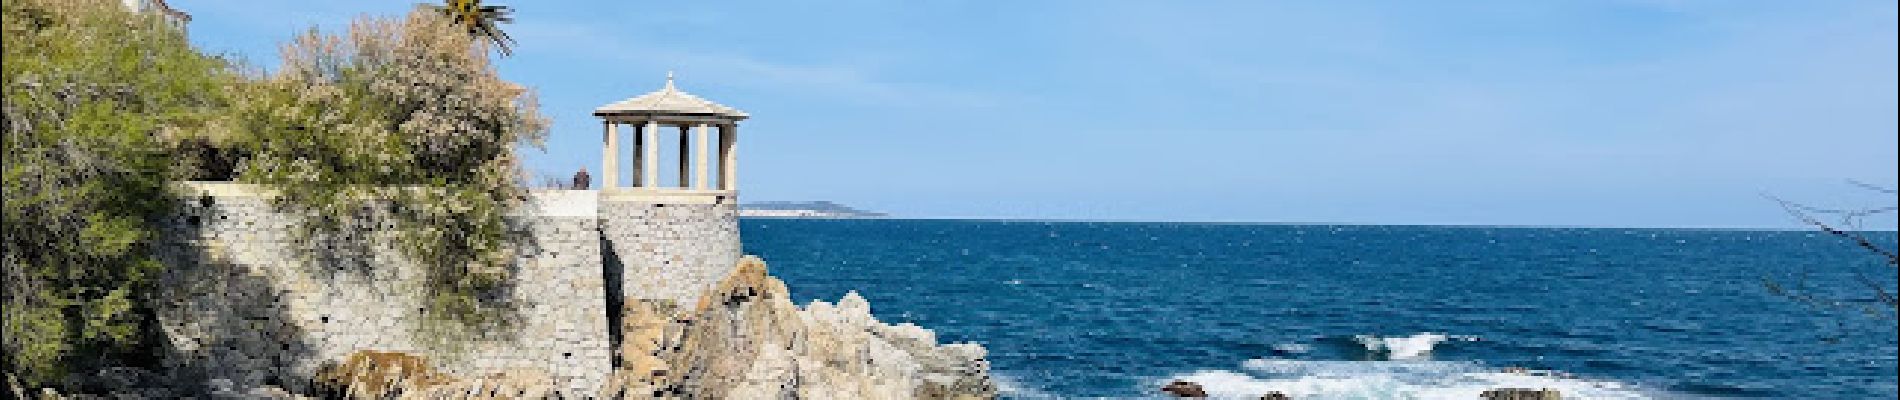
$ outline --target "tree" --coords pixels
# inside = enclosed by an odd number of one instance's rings
[[[481,0],[445,0],[443,5],[428,5],[433,9],[448,17],[458,26],[462,27],[470,36],[487,43],[493,44],[504,56],[511,54],[511,46],[515,41],[498,27],[500,23],[512,22],[512,18],[507,15],[512,11],[507,6],[486,6],[481,4]]]
[[[398,246],[410,260],[427,268],[429,294],[438,314],[466,322],[482,322],[495,310],[481,303],[482,294],[508,281],[510,237],[504,217],[525,195],[515,151],[517,145],[540,145],[549,122],[539,111],[531,90],[501,79],[485,53],[448,18],[419,9],[402,18],[359,17],[341,37],[312,30],[284,46],[281,70],[259,83],[259,92],[239,107],[236,125],[252,136],[237,174],[240,181],[269,185],[279,191],[281,204],[305,214],[306,235],[359,231],[356,224],[393,224]]]
[[[168,153],[171,138],[194,136],[214,125],[229,100],[224,89],[238,78],[222,60],[196,52],[178,30],[152,16],[128,13],[114,0],[5,0],[4,5],[4,168],[4,218],[0,218],[6,247],[0,265],[4,273],[4,358],[5,371],[30,386],[52,385],[68,373],[110,366],[149,363],[155,337],[147,294],[162,265],[153,258],[149,239],[156,235],[155,222],[171,205],[164,183],[181,176]]]
[[[306,216],[306,231],[316,234],[341,232],[371,201],[386,204],[400,250],[428,270],[430,298],[442,316],[480,318],[493,310],[481,296],[509,279],[506,213],[523,200],[515,147],[540,144],[548,124],[528,89],[500,79],[479,42],[451,19],[420,9],[403,18],[360,18],[343,37],[311,31],[284,46],[282,69],[268,76],[245,76],[223,59],[193,50],[181,31],[153,15],[133,14],[113,0],[4,0],[4,147],[3,208],[4,256],[0,256],[0,305],[5,309],[0,358],[7,376],[29,387],[54,386],[69,374],[111,366],[154,366],[161,344],[152,311],[153,281],[165,268],[154,255],[158,225],[177,205],[166,185],[175,180],[234,177],[278,189],[280,205]]]

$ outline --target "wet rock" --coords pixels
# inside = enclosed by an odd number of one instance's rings
[[[1559,400],[1562,398],[1558,391],[1551,389],[1504,388],[1500,388],[1485,391],[1479,397],[1486,400]]]
[[[1175,397],[1190,398],[1204,398],[1209,396],[1202,385],[1194,382],[1186,381],[1173,381],[1160,389],[1161,392],[1167,393]]]
[[[1283,393],[1275,391],[1276,392],[1269,392],[1259,398],[1262,400],[1290,400],[1290,397]]]

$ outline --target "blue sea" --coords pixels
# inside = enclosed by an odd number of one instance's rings
[[[1006,398],[1156,397],[1160,386],[1177,378],[1201,383],[1216,396],[1249,396],[1276,390],[1300,398],[1474,398],[1493,387],[1554,388],[1569,398],[1894,398],[1896,394],[1896,322],[1860,311],[1875,300],[1857,272],[1892,290],[1894,275],[1882,260],[1844,241],[1817,232],[1653,229],[885,220],[748,219],[741,222],[745,250],[763,257],[801,304],[816,299],[834,301],[853,289],[871,301],[874,313],[885,322],[912,322],[937,331],[941,340],[984,344]],[[1812,288],[1829,301],[1810,306],[1769,292],[1763,279]],[[1893,232],[1874,234],[1883,243],[1895,243]]]

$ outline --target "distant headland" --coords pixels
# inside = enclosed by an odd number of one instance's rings
[[[878,218],[890,216],[886,213],[869,211],[858,209],[829,201],[764,201],[740,204],[739,216],[743,217],[794,218]]]

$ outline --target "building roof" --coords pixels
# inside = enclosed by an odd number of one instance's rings
[[[130,11],[137,12],[156,11],[170,19],[175,23],[182,24],[191,21],[191,16],[188,14],[173,8],[164,0],[124,0],[123,2]]]
[[[173,18],[186,22],[191,21],[191,16],[188,14],[173,8],[164,0],[153,0],[152,3],[163,13]]]
[[[694,117],[720,119],[736,121],[748,118],[748,114],[737,109],[704,99],[680,90],[674,85],[673,73],[669,72],[665,86],[659,90],[596,108],[594,115],[599,117],[618,116],[647,117]]]

